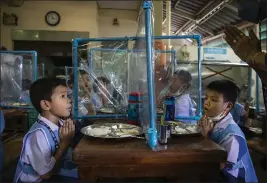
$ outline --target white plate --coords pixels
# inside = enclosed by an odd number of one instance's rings
[[[115,112],[116,111],[112,108],[101,108],[99,111],[102,113],[110,114],[114,114]]]
[[[176,135],[184,135],[199,134],[200,132],[198,127],[197,124],[187,124],[180,122],[178,123],[172,124],[171,134]]]
[[[119,123],[103,123],[99,124],[96,124],[90,125],[81,129],[81,133],[88,136],[100,138],[127,138],[137,136],[142,134],[142,129],[139,127],[134,125]]]

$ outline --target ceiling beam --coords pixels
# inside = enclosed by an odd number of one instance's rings
[[[214,34],[212,30],[207,30],[209,29],[202,27],[204,26],[198,26],[198,28],[204,32],[208,33],[209,35],[214,36]]]
[[[196,18],[195,20],[194,18],[194,21],[190,20],[187,22],[180,28],[176,31],[175,35],[176,35],[183,31],[183,29],[189,25],[191,23],[195,23]],[[214,3],[214,0],[211,1],[200,10],[197,14],[197,16],[200,14],[205,10],[213,3]]]
[[[183,32],[181,31],[193,21],[191,20],[190,20],[187,22],[175,32],[175,35],[179,34],[181,32]]]
[[[177,0],[177,2],[175,4],[174,8],[176,9],[178,5],[181,1],[182,0]]]
[[[165,24],[167,19],[165,18],[162,23],[163,26]]]
[[[213,3],[214,3],[214,0],[212,0],[202,8],[197,14],[198,15],[199,15],[205,10]]]
[[[179,8],[172,8],[172,10],[171,10],[173,14],[179,15],[180,16],[189,20],[195,20],[196,18],[193,14],[189,13],[186,11]]]
[[[198,27],[196,26],[203,24],[205,22],[218,12],[226,6],[226,4],[230,3],[233,0],[225,0],[221,2],[215,1],[216,3],[214,7],[215,8],[212,8],[206,12],[200,17],[202,18],[197,19],[195,24],[192,25],[185,31],[186,33],[187,34],[191,32],[195,29]]]
[[[179,16],[189,20],[194,20],[197,18],[192,14],[188,13],[184,11],[179,10],[172,8],[171,11],[171,13],[177,16]],[[165,11],[167,10],[163,9],[164,12],[167,12]]]
[[[238,13],[238,9],[234,6],[230,4],[226,4],[226,7],[231,10],[237,13]]]

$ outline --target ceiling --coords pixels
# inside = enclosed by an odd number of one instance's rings
[[[214,36],[222,31],[225,25],[232,24],[236,25],[242,23],[242,22],[238,16],[238,11],[236,7],[236,0],[176,0],[171,0],[172,11],[171,16],[171,29],[172,33],[176,35],[184,33],[185,34],[199,34],[203,37],[201,38]],[[166,14],[165,10],[166,8],[166,3],[164,2],[163,20],[165,20]],[[164,28],[165,31],[165,25]]]
[[[207,39],[221,33],[225,25],[231,24],[236,25],[240,24],[244,26],[244,24],[238,16],[238,11],[236,7],[236,0],[171,0],[171,30],[172,34],[176,35],[183,34],[199,34],[203,38]],[[136,1],[131,0],[125,1],[106,1],[98,0],[98,4],[99,8],[110,9],[120,9],[138,11],[140,10],[142,0]],[[163,5],[163,32],[165,32],[166,12],[166,0],[164,0]]]

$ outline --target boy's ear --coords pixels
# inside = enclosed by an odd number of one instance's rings
[[[50,110],[51,105],[50,105],[49,101],[43,100],[41,100],[40,103],[41,108],[45,111],[46,111]]]
[[[232,109],[233,105],[230,101],[227,106],[228,111],[230,111]]]

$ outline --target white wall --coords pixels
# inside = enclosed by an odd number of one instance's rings
[[[98,12],[97,5],[95,1],[25,1],[22,7],[8,7],[5,4],[2,8],[2,12],[11,13],[15,13],[18,17],[18,26],[8,26],[2,25],[1,32],[1,45],[7,46],[8,50],[13,48],[13,44],[11,38],[11,29],[36,30],[64,31],[78,31],[89,32],[91,37],[98,37],[99,30],[98,29]],[[61,22],[58,26],[52,27],[46,24],[45,19],[45,14],[50,11],[56,11],[60,14],[61,18]]]
[[[18,26],[8,26],[2,25],[1,30],[1,45],[5,46],[9,49],[13,49],[13,44],[11,38],[11,29],[34,30],[66,31],[76,31],[89,32],[91,37],[114,37],[135,36],[137,31],[138,23],[136,20],[139,12],[133,11],[122,10],[102,9],[98,9],[96,1],[25,1],[22,7],[9,7],[5,4],[2,8],[2,12],[11,13],[15,13],[18,17]],[[61,16],[61,21],[58,26],[52,27],[46,24],[45,20],[45,16],[47,12],[53,10],[58,12]],[[117,18],[119,22],[119,26],[113,26],[113,18]]]
[[[119,10],[105,9],[99,9],[98,16],[99,14],[99,37],[118,37],[131,36],[135,36],[137,32],[138,24],[138,22],[136,21],[138,14],[136,11]],[[118,26],[114,26],[113,23],[113,19],[115,18],[119,19],[118,20],[119,24]]]

